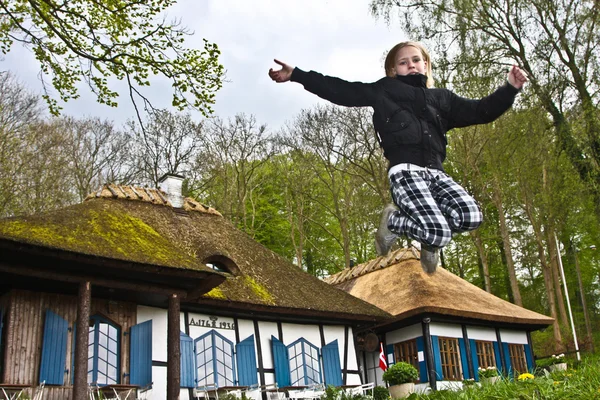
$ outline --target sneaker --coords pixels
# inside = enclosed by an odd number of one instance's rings
[[[392,213],[399,209],[393,204],[388,204],[384,209],[382,215],[379,227],[375,235],[375,245],[378,256],[384,256],[388,254],[392,246],[398,237],[398,236],[389,230],[388,225],[389,218]]]
[[[422,269],[427,273],[435,273],[439,260],[439,253],[440,249],[423,244],[421,244],[420,258]]]

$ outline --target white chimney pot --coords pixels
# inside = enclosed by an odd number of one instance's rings
[[[182,195],[182,185],[184,178],[177,175],[167,174],[159,179],[160,189],[166,193],[168,199],[171,203],[173,207],[177,208],[181,208],[184,202],[184,198]]]

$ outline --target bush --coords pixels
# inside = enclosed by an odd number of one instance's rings
[[[416,368],[412,365],[408,363],[404,362],[398,362],[387,369],[383,374],[383,379],[388,385],[392,386],[415,381],[418,379],[418,372]]]
[[[390,396],[389,391],[386,387],[380,386],[375,386],[373,394],[374,400],[385,400],[389,399]]]

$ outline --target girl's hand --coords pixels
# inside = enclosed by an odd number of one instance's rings
[[[515,65],[514,64],[508,74],[507,78],[509,83],[510,84],[517,89],[521,89],[523,86],[528,80],[525,74],[518,66]]]
[[[280,70],[269,69],[269,76],[274,82],[281,83],[286,82],[290,80],[294,68],[274,58],[274,62],[282,67]]]

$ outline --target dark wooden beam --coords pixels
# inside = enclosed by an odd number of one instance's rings
[[[91,283],[88,281],[79,283],[79,288],[76,325],[74,372],[73,399],[83,399],[88,398],[88,383],[87,379],[88,373],[87,363],[88,355],[88,343],[91,295]]]
[[[437,385],[436,368],[435,368],[433,351],[432,340],[430,332],[430,326],[431,318],[424,318],[422,321],[422,326],[424,342],[424,348],[427,367],[428,375],[428,379],[432,390],[435,391],[437,390]]]
[[[167,400],[179,400],[180,394],[180,299],[177,294],[173,294],[169,297],[168,306],[168,315],[167,348]]]

